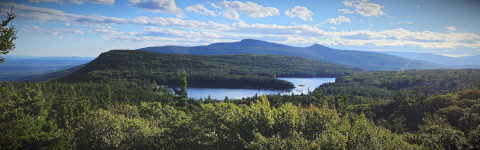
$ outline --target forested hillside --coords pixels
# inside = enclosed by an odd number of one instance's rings
[[[276,107],[271,106],[267,98],[263,96],[247,105],[228,102],[189,101],[187,106],[179,106],[173,95],[161,88],[156,88],[156,84],[118,82],[106,84],[90,83],[73,84],[69,83],[27,83],[23,82],[15,83],[4,82],[0,84],[0,110],[2,114],[0,118],[0,149],[193,149],[344,149],[408,149],[420,147],[403,140],[401,135],[394,134],[382,127],[377,126],[363,115],[343,114],[327,106],[317,108],[315,103],[309,106],[298,106],[286,103]]]
[[[321,86],[321,90],[327,94],[338,95],[344,95],[359,96],[362,98],[372,99],[379,98],[392,98],[397,90],[411,90],[417,88],[424,90],[431,95],[442,94],[459,91],[464,89],[468,89],[476,86],[480,80],[480,69],[459,69],[455,70],[451,70],[422,70],[400,71],[389,71],[367,72],[337,78],[335,83],[329,83]],[[354,99],[359,101],[364,101],[366,100]]]
[[[285,89],[294,88],[291,83],[281,80],[276,79],[276,77],[335,77],[362,72],[362,70],[304,58],[288,56],[272,55],[225,55],[207,56],[172,54],[160,54],[151,52],[143,51],[114,50],[101,54],[99,57],[72,74],[57,80],[59,82],[104,82],[116,80],[122,80],[135,81],[139,80],[154,81],[162,85],[175,85],[176,81],[176,76],[179,70],[185,70],[188,76],[188,82],[189,86],[198,87],[219,87],[242,88],[262,88]]]
[[[422,144],[427,147],[434,149],[476,149],[480,148],[480,105],[480,70],[474,69],[464,69],[462,70],[437,70],[415,71],[396,71],[368,72],[337,78],[336,82],[323,85],[315,90],[312,94],[323,96],[323,101],[333,105],[339,111],[360,114],[365,114],[367,118],[374,121],[378,125],[382,126],[396,133],[404,135],[404,139],[410,143],[415,144]]]
[[[382,70],[396,70],[429,69],[434,69],[447,68],[449,67],[429,62],[414,60],[400,57],[381,53],[361,51],[351,50],[340,50],[318,45],[313,45],[309,47],[296,47],[263,41],[250,39],[245,39],[239,42],[223,43],[215,43],[205,46],[186,47],[180,46],[172,46],[150,47],[142,48],[138,50],[150,51],[163,54],[182,54],[205,55],[237,54],[268,54],[279,55],[296,56],[318,60],[323,62],[327,62],[347,66],[373,71]]]
[[[480,148],[480,108],[480,89],[474,88],[444,95],[429,96],[415,90],[397,92],[394,98],[381,100],[367,104],[348,104],[348,96],[325,95],[320,91],[315,91],[309,95],[270,95],[238,100],[219,101],[211,100],[200,101],[191,99],[184,105],[180,105],[179,100],[167,90],[152,83],[113,82],[107,83],[32,83],[20,82],[16,83],[4,82],[0,84],[0,133],[0,149],[189,149],[193,148],[204,149],[476,149]]]

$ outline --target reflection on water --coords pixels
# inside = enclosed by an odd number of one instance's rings
[[[310,91],[312,91],[317,87],[325,83],[334,82],[336,78],[278,78],[284,80],[291,82],[295,85],[295,88],[290,91],[274,90],[250,89],[243,89],[221,88],[197,88],[191,87],[187,88],[188,95],[189,97],[198,99],[201,98],[205,99],[210,95],[211,99],[216,99],[223,100],[226,96],[230,99],[240,99],[244,97],[251,97],[256,94],[260,95],[265,94],[279,94],[279,93],[283,95],[292,93],[297,95],[302,93],[306,94]]]

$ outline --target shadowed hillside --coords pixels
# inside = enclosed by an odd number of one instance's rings
[[[225,55],[207,56],[176,54],[160,54],[151,52],[143,51],[113,50],[102,54],[97,58],[77,71],[70,75],[56,80],[62,82],[103,82],[115,80],[141,80],[154,81],[160,84],[167,85],[175,85],[177,72],[180,70],[185,70],[189,76],[187,77],[189,86],[198,87],[218,87],[241,88],[262,88],[285,89],[293,88],[292,84],[286,81],[276,79],[276,77],[337,77],[362,72],[362,70],[329,63],[320,62],[315,60],[298,57],[275,55]]]

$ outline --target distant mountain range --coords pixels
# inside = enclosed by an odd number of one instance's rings
[[[26,79],[26,81],[38,82],[49,81],[59,78],[69,75],[78,70],[84,67],[85,65],[86,64],[82,64],[71,68],[59,71],[49,73],[37,76],[32,78]]]
[[[448,66],[443,65],[426,61],[409,59],[397,56],[382,53],[350,50],[340,50],[327,47],[320,45],[313,45],[309,47],[295,47],[286,45],[251,39],[246,39],[239,42],[223,43],[216,43],[205,46],[196,46],[192,47],[178,46],[171,46],[149,47],[138,49],[141,50],[150,51],[163,54],[182,54],[205,55],[236,54],[269,54],[295,56],[309,58],[325,62],[328,62],[372,71],[381,70],[413,70],[449,68]]]
[[[23,56],[7,55],[4,63],[0,63],[0,81],[20,81],[28,79],[37,77],[42,75],[67,69],[83,64],[87,63],[94,59],[94,57],[50,57],[28,56]]]
[[[388,51],[390,52],[383,52],[383,53],[402,57],[410,59],[427,61],[443,65],[450,66],[454,68],[480,68],[480,55],[469,56],[461,57],[449,57],[435,54],[427,53],[420,53],[400,52],[392,52]]]
[[[480,68],[480,55],[461,57],[457,58],[428,53],[390,52],[371,52],[351,50],[340,50],[327,47],[320,45],[313,45],[309,47],[297,47],[280,44],[258,40],[246,39],[238,42],[224,43],[214,43],[209,45],[188,47],[184,46],[167,46],[149,47],[138,49],[139,50],[149,51],[162,54],[182,54],[205,55],[242,54],[267,54],[278,55],[297,56],[352,67],[358,68],[370,71],[385,70],[414,70],[439,69]],[[7,55],[6,61],[0,65],[0,81],[20,81],[24,80],[35,81],[43,81],[65,76],[81,68],[79,65],[86,64],[95,58],[91,57],[48,57],[26,56],[17,56]]]

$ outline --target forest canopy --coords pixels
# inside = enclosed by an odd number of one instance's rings
[[[409,96],[396,96],[393,102],[364,105],[350,105],[345,108],[334,102],[328,102],[331,96],[314,93],[307,95],[264,95],[251,99],[220,101],[208,100],[204,101],[189,99],[186,104],[179,105],[171,92],[152,83],[113,82],[107,83],[56,83],[2,82],[0,86],[0,110],[2,114],[0,118],[0,149],[152,149],[187,149],[191,148],[210,149],[459,149],[480,148],[479,137],[480,130],[479,119],[480,90],[477,88],[444,95],[420,97],[413,92],[405,93]],[[413,124],[419,128],[407,129],[412,125],[408,121],[417,119],[418,115],[409,114],[425,112],[425,116]],[[310,100],[308,106],[296,102]]]

